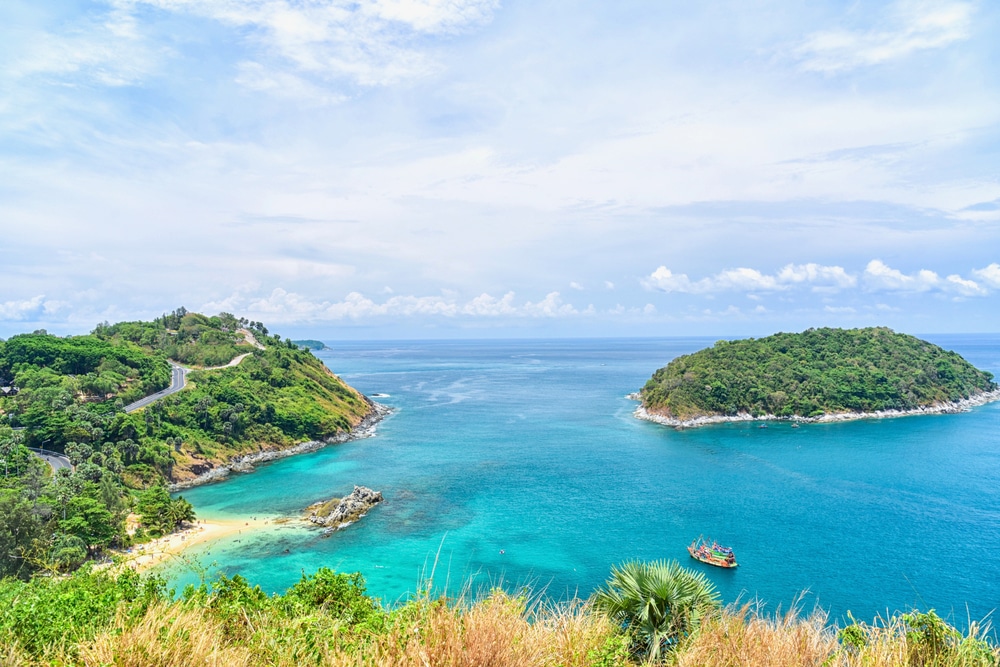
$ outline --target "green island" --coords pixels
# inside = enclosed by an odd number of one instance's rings
[[[301,340],[294,340],[293,343],[299,347],[311,350],[321,351],[324,350],[329,349],[322,341],[309,339],[305,339]]]
[[[976,404],[1000,398],[992,374],[975,368],[959,355],[909,335],[897,333],[885,327],[857,329],[816,328],[800,333],[780,333],[763,338],[716,342],[714,346],[675,359],[654,373],[639,393],[641,403],[636,416],[675,426],[692,426],[719,421],[760,418],[786,418],[810,420],[827,420],[915,413],[959,411]]]
[[[257,665],[569,666],[578,667],[772,665],[996,666],[1000,651],[988,628],[972,623],[962,632],[931,611],[902,613],[876,622],[831,626],[822,612],[770,614],[751,604],[725,604],[709,578],[674,561],[628,562],[613,567],[606,583],[587,598],[555,603],[525,589],[435,597],[431,580],[409,599],[389,605],[368,595],[363,576],[320,568],[280,594],[269,595],[240,576],[221,575],[174,592],[157,572],[135,572],[122,552],[195,521],[194,508],[181,497],[170,497],[167,484],[200,480],[240,457],[287,451],[303,442],[346,438],[379,415],[378,407],[341,381],[305,349],[268,331],[263,325],[223,313],[212,318],[180,309],[149,322],[103,323],[87,336],[56,337],[39,330],[0,343],[0,511],[0,664],[36,666]],[[951,354],[915,340],[926,369],[935,369],[934,389],[911,377],[917,401],[963,399],[995,388],[990,379]],[[133,401],[170,388],[174,362],[191,367],[185,387],[144,407],[128,408]],[[881,339],[888,357],[899,337],[885,329],[831,334]],[[63,453],[73,466],[54,469],[27,447]],[[863,410],[890,403],[858,403]],[[740,348],[728,342],[713,349]],[[941,386],[944,375],[955,382]]]

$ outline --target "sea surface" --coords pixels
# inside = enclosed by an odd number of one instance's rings
[[[967,413],[792,426],[784,422],[717,425],[682,432],[633,418],[634,402],[625,398],[672,358],[713,344],[711,338],[664,339],[336,342],[316,355],[353,386],[394,409],[373,437],[274,462],[224,482],[183,491],[203,518],[296,516],[310,503],[349,493],[356,483],[382,491],[387,500],[358,523],[327,538],[295,521],[194,548],[167,573],[178,588],[219,571],[242,575],[271,592],[282,591],[319,566],[364,573],[370,593],[389,603],[404,600],[422,585],[453,594],[496,586],[529,588],[557,600],[588,595],[607,578],[612,565],[631,559],[677,559],[714,580],[726,602],[760,600],[771,610],[797,603],[806,613],[819,604],[836,623],[848,613],[865,620],[899,610],[934,608],[960,625],[987,616],[1000,602],[1000,402]],[[1000,335],[924,336],[1000,377]],[[724,571],[692,561],[684,547],[701,534],[734,547],[741,567]]]

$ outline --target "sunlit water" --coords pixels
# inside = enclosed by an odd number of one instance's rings
[[[961,623],[987,615],[1000,601],[1000,403],[960,414],[790,427],[788,423],[722,425],[681,432],[632,418],[633,402],[624,398],[671,358],[711,344],[711,339],[631,340],[348,342],[318,354],[330,367],[362,392],[390,394],[378,400],[396,409],[373,437],[262,466],[256,472],[184,492],[202,517],[295,516],[311,502],[348,493],[355,483],[383,491],[387,501],[357,524],[327,538],[296,523],[209,544],[188,553],[203,567],[241,574],[270,591],[280,591],[321,566],[364,573],[371,593],[390,603],[405,598],[435,566],[434,585],[454,593],[463,586],[528,585],[555,598],[585,596],[606,579],[611,565],[630,559],[677,559],[708,574],[727,601],[761,598],[771,608],[786,607],[803,592],[806,611],[818,603],[839,620],[850,609],[859,619],[913,607],[934,608]],[[927,336],[1000,376],[1000,336]],[[691,561],[684,547],[702,533],[734,547],[741,565],[728,572]],[[199,580],[195,570],[175,568],[170,574],[176,586]]]

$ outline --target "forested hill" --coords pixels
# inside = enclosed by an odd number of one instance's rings
[[[98,479],[106,469],[126,486],[143,487],[162,479],[173,481],[187,479],[245,452],[286,447],[307,440],[322,439],[351,431],[372,409],[369,401],[334,375],[313,354],[270,332],[261,324],[225,314],[209,317],[180,309],[150,322],[101,323],[90,335],[60,338],[43,331],[15,336],[0,344],[0,386],[8,389],[0,398],[0,424],[25,428],[17,434],[24,444],[67,453],[79,471]],[[186,390],[166,397],[136,413],[126,414],[122,406],[170,385],[168,358],[192,367]],[[246,354],[237,366],[218,368]]]
[[[717,342],[713,347],[677,358],[655,372],[640,392],[642,406],[651,413],[682,420],[707,416],[740,414],[815,417],[825,414],[913,409],[938,403],[962,400],[997,388],[990,373],[976,369],[959,355],[920,339],[881,327],[861,329],[810,329],[802,333],[781,333],[764,338]]]

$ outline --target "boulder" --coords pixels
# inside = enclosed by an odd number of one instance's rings
[[[306,519],[311,523],[326,528],[329,533],[348,526],[362,517],[373,507],[384,500],[381,492],[362,486],[355,486],[351,494],[341,499],[334,499],[324,503],[318,503],[309,507],[306,511],[312,511]]]

